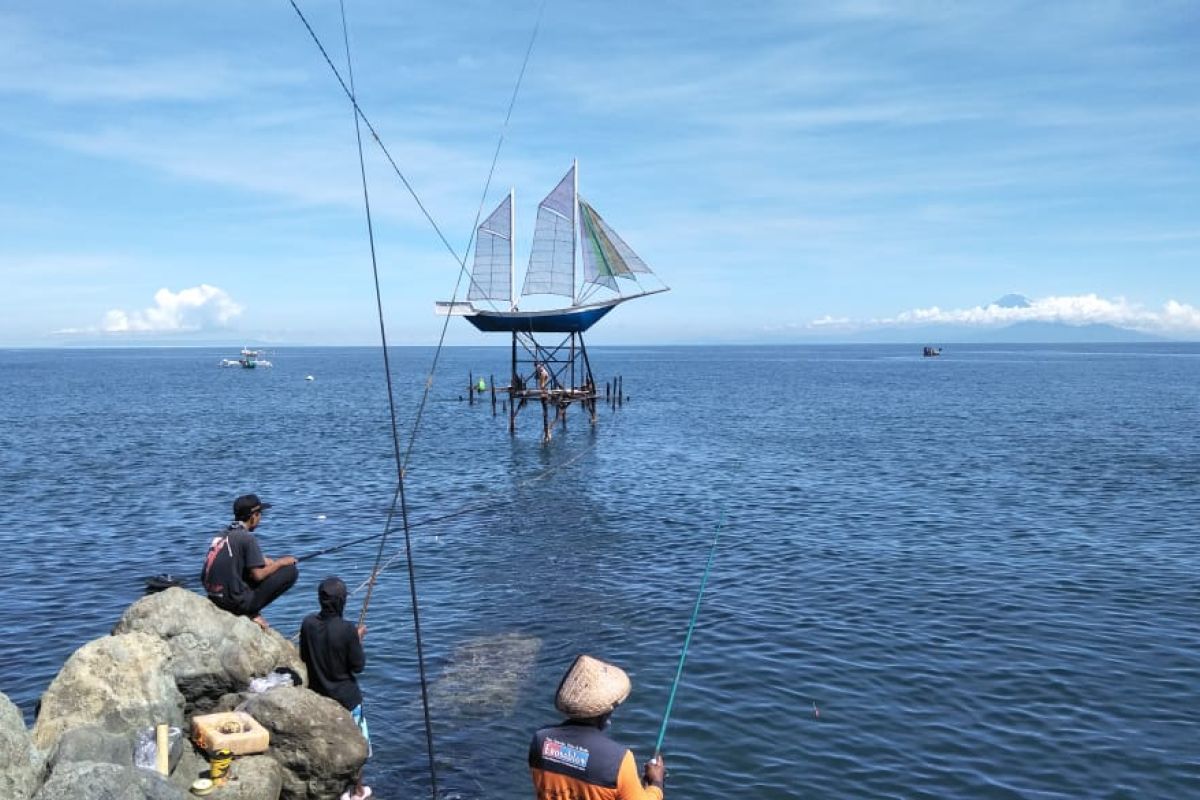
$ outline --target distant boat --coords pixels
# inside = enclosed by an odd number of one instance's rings
[[[226,367],[238,367],[250,369],[261,367],[269,368],[273,366],[271,362],[261,357],[261,351],[254,350],[243,348],[240,353],[240,357],[236,359],[222,359],[219,366]]]
[[[935,357],[940,356],[941,352],[941,348],[937,347],[925,346],[923,349],[923,357]]]
[[[638,276],[655,276],[646,264],[578,193],[577,165],[573,165],[554,190],[539,203],[529,262],[521,295],[552,295],[569,297],[571,305],[548,310],[519,310],[515,292],[515,205],[512,191],[477,229],[474,263],[466,302],[436,302],[435,311],[440,315],[463,316],[482,332],[582,333],[619,304],[634,298],[667,291],[668,287],[643,288]],[[473,301],[486,301],[493,309],[477,307]],[[602,289],[617,296],[596,297]],[[626,289],[635,289],[630,293],[622,292],[622,280]]]

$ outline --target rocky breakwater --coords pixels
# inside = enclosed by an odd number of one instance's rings
[[[252,680],[285,668],[305,679],[305,669],[294,646],[275,631],[264,631],[248,619],[227,614],[193,592],[173,588],[142,598],[127,609],[111,634],[83,645],[68,660],[43,695],[33,730],[27,730],[18,709],[0,693],[0,799],[22,800],[186,800],[193,781],[208,774],[206,755],[188,741],[192,715],[238,708],[250,714],[270,732],[271,745],[264,754],[235,758],[226,781],[206,797],[221,800],[322,800],[338,797],[364,764],[368,750],[354,722],[341,705],[301,687],[278,687],[259,694],[248,691]],[[182,730],[182,739],[173,749],[168,776],[137,766],[137,741],[162,722]]]

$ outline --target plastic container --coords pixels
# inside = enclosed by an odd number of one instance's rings
[[[234,711],[192,717],[192,737],[196,745],[210,754],[223,749],[229,750],[233,755],[257,754],[266,751],[269,746],[269,732],[246,712]]]

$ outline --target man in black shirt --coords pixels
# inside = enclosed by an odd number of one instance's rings
[[[257,495],[249,494],[237,498],[233,505],[235,521],[212,540],[201,576],[201,580],[211,601],[219,607],[234,614],[250,617],[265,630],[269,627],[260,611],[294,585],[298,575],[295,557],[289,556],[274,559],[264,556],[253,533],[260,523],[262,514],[270,505],[261,502]]]
[[[307,668],[309,689],[335,700],[350,712],[367,742],[370,757],[370,744],[367,724],[362,711],[362,696],[355,674],[363,671],[366,657],[361,643],[367,629],[364,625],[355,626],[342,617],[347,597],[347,587],[340,578],[331,575],[318,586],[319,613],[309,615],[303,620],[300,633],[300,654]],[[341,797],[357,800],[371,796],[371,788],[361,785],[361,774],[357,785]]]

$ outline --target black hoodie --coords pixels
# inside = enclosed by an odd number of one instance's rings
[[[365,654],[355,626],[342,618],[347,596],[346,586],[339,578],[329,577],[319,585],[318,594],[321,611],[304,618],[301,628],[300,652],[307,669],[309,688],[322,695],[332,698],[349,710],[361,704],[362,696],[354,674],[363,671],[365,664]]]

